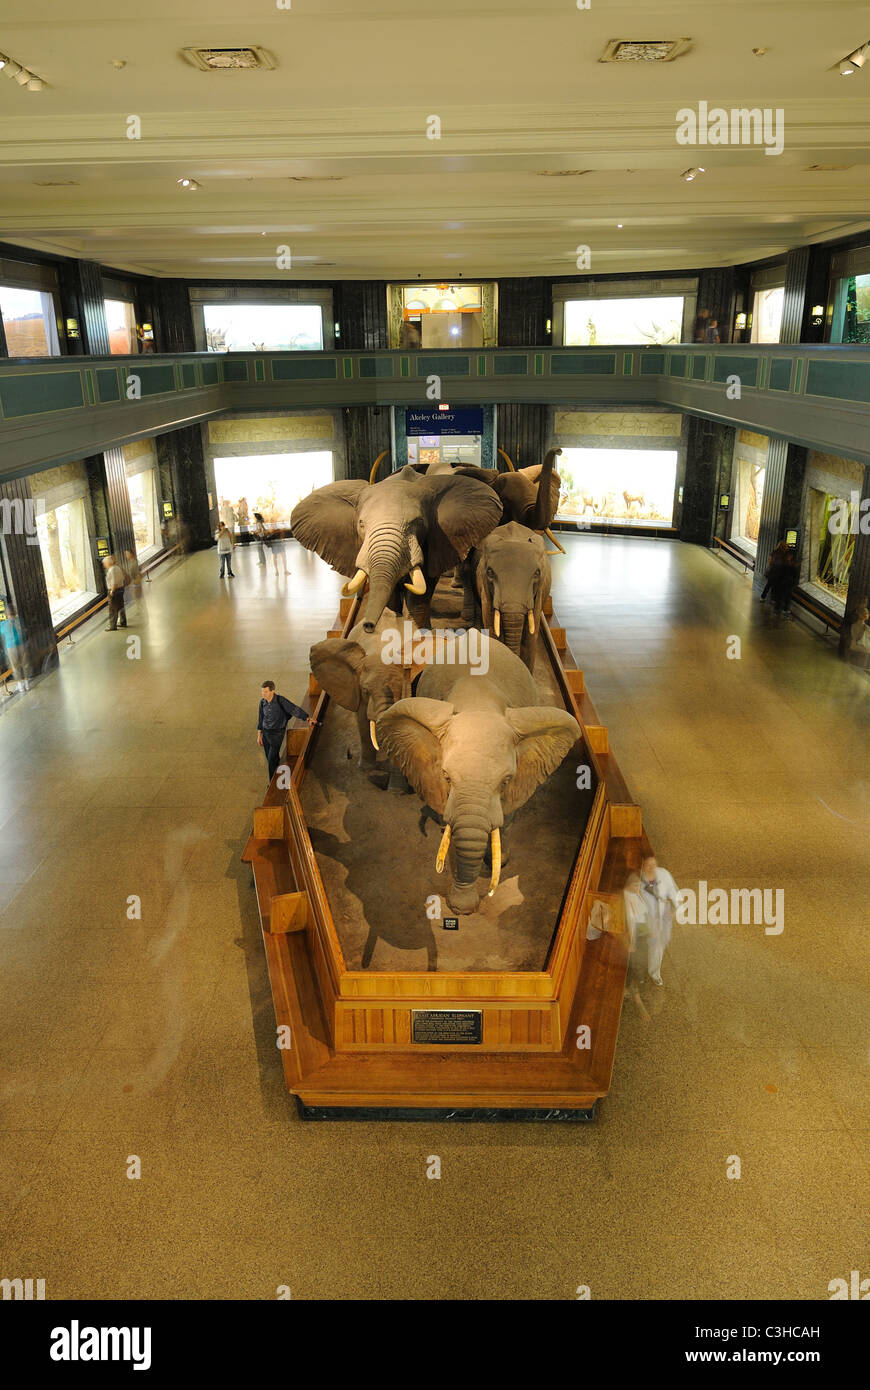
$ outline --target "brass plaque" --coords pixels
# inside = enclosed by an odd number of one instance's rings
[[[412,1009],[412,1042],[428,1044],[478,1044],[482,1042],[482,1010],[458,1010],[442,1009],[424,1010]]]

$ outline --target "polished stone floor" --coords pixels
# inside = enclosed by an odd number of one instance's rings
[[[833,644],[773,618],[725,561],[680,543],[576,536],[554,568],[554,604],[662,862],[682,886],[784,889],[784,931],[768,936],[761,925],[678,926],[663,967],[664,985],[626,1002],[612,1089],[594,1126],[301,1123],[283,1088],[254,895],[240,855],[266,775],[254,734],[260,682],[272,676],[289,697],[304,691],[308,648],[333,622],[339,581],[318,560],[291,545],[289,579],[256,567],[254,553],[237,553],[237,580],[219,582],[213,551],[159,571],[127,636],[142,636],[141,657],[96,622],[63,652],[60,669],[0,710],[0,1276],[45,1278],[47,1298],[272,1298],[286,1284],[295,1298],[572,1299],[581,1283],[597,1298],[826,1298],[831,1279],[870,1272],[867,1232],[870,1125],[868,972],[870,679],[836,661]],[[426,1179],[431,1154],[441,1157],[441,1180]]]

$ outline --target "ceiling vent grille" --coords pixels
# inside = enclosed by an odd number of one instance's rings
[[[689,37],[672,40],[646,41],[612,40],[608,43],[599,61],[604,62],[669,62],[687,51],[691,43]]]
[[[256,47],[244,48],[187,48],[182,50],[182,54],[186,60],[201,71],[220,71],[250,69],[274,69],[276,65],[275,60],[264,49]]]

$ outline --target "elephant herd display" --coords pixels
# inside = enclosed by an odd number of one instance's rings
[[[444,828],[435,868],[441,874],[449,853],[453,879],[445,897],[455,913],[474,913],[481,897],[476,884],[489,860],[489,894],[494,892],[508,854],[507,833],[516,812],[560,764],[580,736],[578,721],[563,708],[543,703],[533,674],[536,645],[551,578],[544,532],[554,517],[560,486],[553,449],[542,464],[508,473],[439,463],[422,471],[410,464],[378,483],[347,479],[317,489],[295,507],[291,519],[294,537],[349,579],[342,592],[353,595],[368,586],[361,618],[346,638],[330,638],[313,645],[310,655],[312,673],[331,699],[358,716],[362,765],[371,767],[378,749],[397,767]],[[438,579],[452,571],[463,588],[463,621],[480,627],[498,640],[487,642],[487,666],[474,665],[455,633],[452,648],[424,669],[384,658],[384,638],[400,626],[404,606],[417,629],[429,627],[429,608]]]

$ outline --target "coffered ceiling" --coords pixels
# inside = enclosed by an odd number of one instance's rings
[[[870,64],[844,79],[837,62],[870,40],[870,5],[850,0],[591,0],[588,10],[566,0],[307,0],[244,0],[150,0],[139,8],[110,0],[4,0],[0,21],[0,51],[46,84],[37,92],[0,73],[0,241],[94,259],[126,271],[201,278],[408,278],[577,273],[577,247],[588,246],[591,273],[699,267],[773,256],[789,247],[870,228]],[[676,140],[678,110],[756,106],[783,111],[783,153],[767,156],[763,145],[681,145]],[[186,48],[259,48],[269,67],[201,72],[183,56]],[[689,40],[673,61],[599,62],[612,40]],[[688,183],[681,174],[701,165],[707,171]],[[179,187],[182,176],[197,181],[195,192]]]

